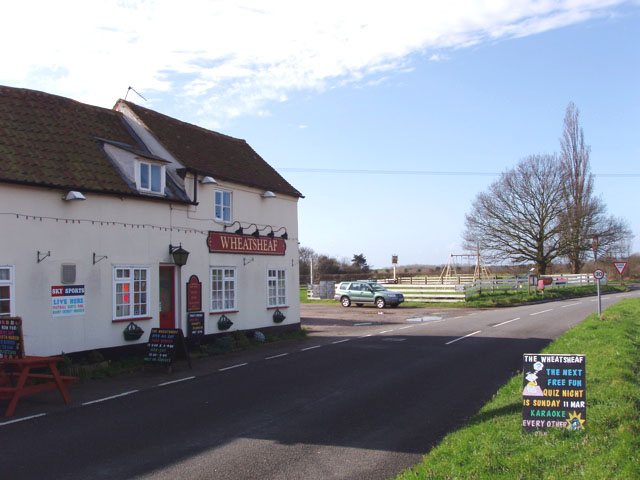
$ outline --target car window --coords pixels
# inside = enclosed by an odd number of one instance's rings
[[[360,291],[362,290],[362,286],[363,285],[354,283],[353,285],[352,283],[349,289],[349,290],[354,291]]]
[[[377,284],[371,284],[372,288],[376,291],[386,291],[387,289],[381,285]]]
[[[349,284],[350,283],[341,283],[338,288],[338,289],[342,290],[346,290],[348,288]]]

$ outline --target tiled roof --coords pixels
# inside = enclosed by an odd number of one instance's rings
[[[136,190],[131,188],[102,151],[99,138],[123,143],[137,149],[143,150],[129,131],[121,114],[112,110],[88,105],[66,98],[37,91],[0,86],[0,181],[83,191],[137,195]]]
[[[292,186],[266,162],[244,141],[183,122],[124,100],[119,100],[133,111],[140,120],[178,161],[191,170],[220,179],[294,196],[301,197],[301,193]]]

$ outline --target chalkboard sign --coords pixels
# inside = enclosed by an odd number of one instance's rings
[[[186,285],[187,312],[196,312],[202,310],[202,284],[199,279],[196,275],[192,275]]]
[[[586,421],[586,359],[584,355],[561,354],[523,354],[523,404],[522,427],[524,432],[528,432],[553,428],[562,428],[570,430],[582,430]]]
[[[22,327],[22,320],[18,317],[0,317],[0,359],[9,358],[22,358],[24,355],[24,347]]]
[[[190,367],[191,367],[190,357],[185,342],[183,333],[181,329],[153,328],[152,327],[147,345],[144,361],[146,365],[154,365],[171,367],[178,352],[184,353]]]
[[[189,312],[187,320],[187,334],[189,338],[199,338],[204,336],[204,328],[205,330],[204,321],[204,312]]]

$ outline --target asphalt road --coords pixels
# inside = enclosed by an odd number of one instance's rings
[[[21,399],[14,420],[0,420],[1,477],[9,479],[129,479],[133,478],[176,479],[385,479],[418,462],[446,433],[464,424],[521,365],[523,352],[536,352],[597,309],[594,296],[580,299],[485,311],[457,309],[385,309],[382,315],[374,308],[351,308],[311,305],[303,307],[304,324],[311,328],[311,336],[300,342],[286,343],[196,363],[192,371],[183,366],[172,374],[149,372],[71,387],[72,406],[60,405],[59,399],[47,394]],[[640,292],[603,296],[603,308],[626,296],[637,296]]]

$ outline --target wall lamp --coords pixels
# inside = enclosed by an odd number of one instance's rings
[[[276,231],[277,232],[278,232],[284,229],[285,231],[281,236],[280,234],[280,238],[287,240],[288,238],[288,234],[286,228],[287,227],[280,227],[280,228],[274,231],[272,230],[271,235],[274,235]],[[273,238],[273,236],[270,237]],[[269,234],[268,236],[270,236]]]
[[[67,201],[78,200],[85,200],[86,198],[81,192],[77,191],[69,191],[63,198],[63,200]]]
[[[266,191],[265,191],[261,194],[262,198],[276,198],[276,196],[273,191],[268,190]]]
[[[200,183],[205,184],[217,184],[217,182],[213,177],[209,176],[204,176],[200,181]]]
[[[227,228],[230,228],[237,224],[239,228],[237,230],[236,229],[234,233],[241,235],[245,234],[244,233],[244,231],[242,225],[239,221],[236,221],[232,223],[232,224],[224,226],[224,231],[227,231]]]
[[[169,245],[169,252],[173,259],[175,264],[180,267],[184,266],[187,262],[188,257],[190,253],[181,247],[181,242],[179,246]]]
[[[260,231],[259,227],[255,224],[251,224],[246,228],[251,228],[249,227],[253,226],[255,227],[255,231],[250,234],[255,237],[259,237],[260,236],[259,231]]]

